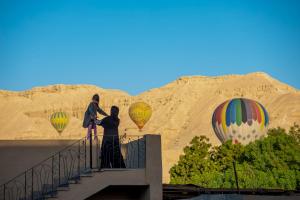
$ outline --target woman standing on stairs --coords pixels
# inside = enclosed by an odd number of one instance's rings
[[[111,115],[106,117],[96,123],[104,128],[104,133],[101,148],[101,168],[126,168],[122,154],[121,154],[119,137],[118,128],[120,121],[118,117],[119,112],[119,108],[116,106],[112,106],[111,109]]]

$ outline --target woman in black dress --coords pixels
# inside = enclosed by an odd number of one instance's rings
[[[102,144],[101,149],[101,168],[126,168],[120,148],[120,144],[119,137],[118,128],[120,121],[118,117],[119,112],[119,108],[116,106],[112,106],[111,109],[111,115],[104,118],[100,121],[99,121],[98,125],[102,126],[104,128],[104,132]]]

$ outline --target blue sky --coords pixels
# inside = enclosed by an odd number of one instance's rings
[[[207,75],[240,74],[258,71],[262,71],[268,73],[274,77],[299,89],[300,81],[300,1],[280,0],[264,0],[192,1],[185,0],[179,1],[172,0],[130,1],[116,1],[112,0],[104,1],[63,1],[57,0],[29,1],[0,0],[0,89],[17,90],[24,90],[32,87],[59,83],[68,84],[92,84],[106,88],[122,89],[132,94],[137,94],[148,89],[161,86],[183,75]]]

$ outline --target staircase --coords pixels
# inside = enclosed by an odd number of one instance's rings
[[[146,135],[144,136],[129,136],[117,138],[112,138],[112,141],[116,141],[119,145],[121,151],[121,155],[118,159],[123,159],[125,164],[126,168],[101,168],[101,162],[103,162],[101,155],[103,135],[97,140],[87,140],[83,138],[70,145],[17,176],[0,187],[0,200],[39,200],[50,199],[77,200],[87,199],[108,187],[115,186],[144,186],[148,188],[143,199],[159,199],[161,198],[151,198],[151,194],[155,191],[161,197],[161,165],[160,136],[156,135]],[[149,148],[153,145],[156,148]],[[104,136],[108,138],[114,136]],[[112,154],[115,153],[114,147]],[[114,165],[112,160],[112,167]]]

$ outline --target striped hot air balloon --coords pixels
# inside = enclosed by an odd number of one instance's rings
[[[267,131],[267,127],[269,123],[269,117],[267,112],[265,108],[258,102],[253,100],[242,98],[236,98],[234,99],[228,100],[219,105],[215,110],[212,117],[212,125],[215,133],[219,139],[222,143],[230,139],[235,143],[247,144],[251,142],[264,136]]]
[[[52,125],[57,131],[60,135],[61,134],[67,125],[69,121],[69,119],[68,115],[64,112],[56,112],[52,114],[50,118],[50,121]]]

